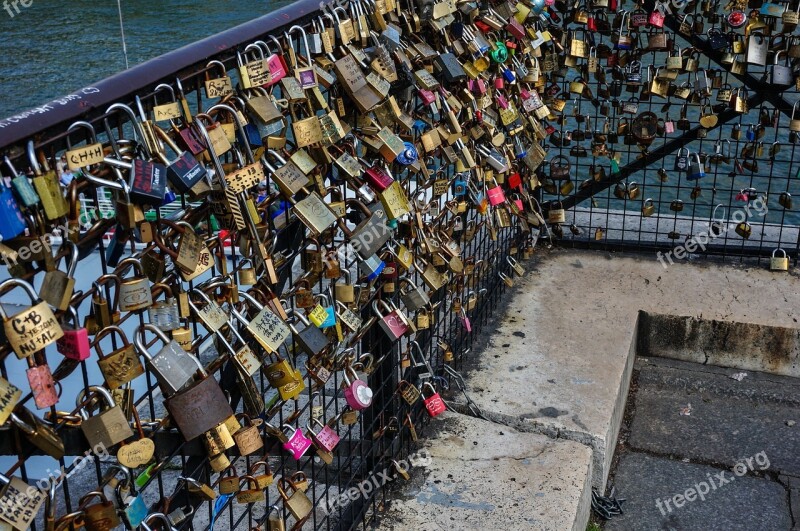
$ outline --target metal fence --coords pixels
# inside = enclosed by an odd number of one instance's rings
[[[165,512],[179,528],[267,526],[269,514],[300,527],[320,529],[346,529],[371,526],[386,501],[384,488],[363,494],[363,485],[382,471],[398,479],[429,419],[421,398],[411,406],[402,396],[400,382],[431,383],[444,394],[451,375],[443,367],[459,370],[474,337],[480,333],[515,273],[508,257],[520,258],[534,246],[518,225],[489,231],[483,216],[473,209],[459,212],[450,185],[436,202],[441,211],[420,211],[420,225],[401,222],[390,249],[396,253],[404,243],[417,257],[408,270],[399,259],[383,252],[386,269],[377,279],[366,279],[354,252],[338,252],[341,267],[356,284],[356,302],[349,307],[364,320],[361,325],[338,336],[329,330],[328,368],[334,373],[326,383],[309,375],[310,357],[294,333],[277,352],[301,371],[306,390],[294,399],[284,400],[261,371],[248,378],[233,361],[233,352],[248,343],[259,356],[266,354],[241,321],[231,316],[235,304],[248,320],[258,313],[256,305],[239,305],[246,293],[241,272],[253,263],[244,261],[235,226],[226,228],[210,200],[192,201],[187,193],[145,214],[154,224],[187,219],[205,239],[213,255],[211,268],[198,278],[182,283],[176,268],[165,273],[163,281],[179,285],[199,307],[205,305],[192,290],[203,291],[226,312],[229,325],[214,333],[196,311],[181,323],[191,330],[192,351],[219,382],[234,409],[266,422],[260,428],[265,447],[252,455],[240,456],[236,447],[227,451],[231,465],[221,474],[209,467],[210,449],[197,438],[188,443],[165,417],[164,394],[149,364],[145,375],[121,387],[133,402],[141,434],[154,442],[155,459],[131,470],[136,490],[149,512]],[[300,2],[290,7],[140,66],[80,92],[81,97],[0,127],[4,151],[21,173],[27,167],[26,142],[35,137],[35,150],[55,162],[68,146],[92,141],[81,131],[67,135],[67,127],[78,118],[93,124],[100,142],[108,146],[110,137],[135,138],[126,113],[103,111],[114,102],[127,102],[135,110],[134,95],[149,113],[155,104],[155,84],[181,85],[194,116],[211,107],[203,82],[220,71],[207,60],[221,61],[230,72],[236,71],[236,51],[299,24],[307,26],[311,2]],[[0,453],[14,457],[3,470],[8,477],[16,475],[29,484],[63,470],[51,504],[57,521],[79,510],[82,497],[103,485],[111,500],[114,485],[123,480],[113,456],[104,455],[87,466],[81,458],[88,449],[74,403],[76,393],[103,382],[95,349],[88,360],[79,362],[52,352],[38,351],[34,365],[50,363],[61,394],[57,404],[43,409],[43,431],[49,424],[66,447],[54,462],[11,421],[2,430]],[[156,243],[143,243],[140,232],[125,231],[109,213],[120,193],[98,179],[114,179],[109,166],[92,176],[97,167],[75,172],[73,205],[68,217],[82,227],[75,239],[80,258],[73,306],[79,311],[76,326],[84,325],[86,316],[98,319],[92,299],[102,295],[113,302],[114,292],[90,283],[100,275],[130,276],[134,273],[121,259],[153,253]],[[438,226],[457,239],[463,264],[444,289],[432,289],[430,302],[409,316],[419,330],[412,336],[391,342],[378,325],[371,306],[374,299],[401,305],[400,290],[409,286],[424,286],[422,252],[410,244],[419,228]],[[301,313],[295,296],[303,276],[310,291],[338,296],[326,274],[308,275],[303,254],[313,248],[306,229],[290,208],[271,220],[268,232],[275,237],[269,250],[277,272],[276,282],[262,281],[248,292],[266,304],[274,293],[282,299],[272,310]],[[266,425],[279,429],[284,426],[334,429],[340,439],[327,464],[313,449],[298,461],[282,448],[283,439]],[[344,352],[365,364],[357,369],[374,393],[372,405],[351,421],[345,420],[348,408],[342,390],[345,374],[333,359]],[[260,503],[245,505],[221,494],[220,482],[229,475],[263,474],[262,461],[266,461],[275,479]],[[295,476],[304,472],[314,510],[298,524],[276,490],[277,479]],[[12,274],[38,284],[48,267],[43,260],[25,262],[17,255],[3,254]],[[25,391],[29,388],[9,345],[4,346],[0,375]],[[137,327],[153,320],[146,310],[123,312],[116,324],[132,342]],[[422,181],[395,164],[395,178],[402,179],[410,197],[431,201]],[[453,179],[454,166],[441,156],[430,156],[424,162],[440,181]],[[11,316],[27,306],[17,290],[4,294],[3,302]],[[327,194],[350,200],[354,195],[343,179],[332,179]],[[341,230],[320,241],[328,248],[342,247],[350,238]],[[114,333],[100,342],[106,355],[124,347]],[[3,252],[20,251],[32,241],[30,237],[7,240]],[[34,409],[32,393],[23,393],[16,410]],[[214,501],[204,499],[196,481],[219,493]],[[66,223],[52,235],[57,244],[69,239]],[[51,526],[40,512],[33,528]],[[56,249],[57,260],[70,254],[68,245]],[[154,354],[160,347],[155,339],[145,344]],[[223,160],[227,171],[236,160],[229,155]],[[422,389],[429,398],[435,387]],[[360,495],[347,497],[355,488]],[[48,228],[61,226],[50,220]],[[235,346],[230,352],[223,341]]]
[[[72,305],[78,312],[77,323],[99,323],[100,295],[113,302],[114,291],[91,281],[110,273],[132,281],[130,255],[143,261],[149,281],[165,283],[179,305],[190,300],[196,307],[180,309],[180,335],[172,332],[218,382],[233,409],[255,418],[264,447],[249,455],[181,435],[189,429],[162,405],[170,391],[149,364],[144,375],[120,386],[115,396],[142,428],[133,435],[153,440],[155,459],[132,467],[132,479],[148,513],[165,512],[175,528],[270,526],[270,515],[300,527],[341,530],[374,525],[387,499],[386,488],[364,488],[385,470],[397,478],[430,419],[423,399],[404,394],[408,382],[428,396],[454,382],[475,337],[481,333],[516,275],[525,274],[518,262],[531,255],[538,238],[591,247],[661,252],[668,260],[680,260],[679,243],[689,254],[762,259],[781,246],[796,261],[800,242],[790,199],[796,190],[795,134],[789,132],[794,84],[779,93],[760,80],[763,69],[750,65],[748,74],[732,74],[727,50],[709,42],[729,6],[690,4],[680,8],[706,24],[681,28],[683,13],[665,13],[662,30],[650,17],[655,5],[608,7],[613,1],[598,0],[588,5],[493,4],[439,3],[416,7],[385,2],[344,4],[320,17],[319,6],[306,0],[112,77],[59,102],[0,123],[0,149],[20,171],[28,167],[27,142],[48,161],[57,161],[67,147],[91,143],[84,126],[68,136],[67,128],[78,119],[92,123],[104,148],[103,161],[78,171],[67,189],[67,211],[53,217],[42,207],[24,208],[30,232],[21,238],[3,238],[3,255],[11,275],[39,285],[72,246],[60,245],[56,257],[30,247],[46,232],[75,242],[79,259]],[[208,96],[205,82],[225,73],[238,80],[237,51],[247,63],[265,54],[271,57],[308,54],[308,48],[283,36],[296,24],[317,35],[351,16],[367,30],[415,29],[412,13],[422,16],[418,31],[405,31],[402,49],[417,48],[417,65],[435,72],[433,58],[466,39],[463,23],[478,12],[478,22],[506,20],[527,9],[541,12],[526,18],[523,30],[505,28],[502,39],[519,53],[484,79],[488,89],[464,81],[443,83],[451,92],[420,91],[423,74],[397,110],[392,128],[424,155],[389,166],[409,201],[408,212],[379,227],[393,233],[374,259],[345,250],[358,224],[395,205],[376,200],[364,210],[351,201],[380,193],[347,176],[339,158],[345,152],[380,159],[393,140],[374,143],[376,124],[362,120],[331,69],[333,59],[357,55],[361,46],[313,53],[321,82],[314,116],[333,111],[351,131],[336,140],[309,144],[305,158],[291,158],[312,180],[288,194],[274,154],[298,155],[297,113],[277,108],[281,126],[237,131],[227,109]],[[98,367],[99,351],[84,360],[63,357],[51,346],[27,358],[6,341],[1,350],[0,376],[25,391],[15,410],[24,419],[0,427],[1,469],[31,484],[63,466],[70,476],[58,483],[51,506],[56,520],[77,511],[82,497],[103,484],[113,498],[114,456],[91,462],[68,459],[88,450],[74,398],[92,385],[111,384]],[[134,151],[132,117],[108,106],[121,101],[148,113],[169,101],[169,89],[184,99],[171,112],[207,122],[196,131],[219,128],[234,147],[217,163],[208,160],[213,189],[183,193],[144,213],[135,230],[106,214],[94,219],[89,212],[128,212],[115,159]],[[264,460],[275,477],[307,479],[308,517],[296,519],[273,485],[252,493],[254,505],[225,495],[233,474],[248,491],[247,472],[262,476]],[[45,366],[50,360],[61,398],[42,408],[42,420],[27,416],[35,401],[23,371]],[[319,441],[297,461],[283,447],[288,432],[309,425],[334,431],[341,440],[328,455]],[[415,329],[393,341],[384,329],[408,324],[382,322],[371,307],[375,300],[405,308]],[[303,391],[295,396],[257,366],[274,364],[276,353],[300,371]],[[317,229],[300,203],[315,193],[337,208],[333,230]],[[344,391],[354,379],[349,363],[373,391],[372,404],[354,416]],[[318,305],[308,294],[331,296],[337,326],[324,326],[327,303],[321,303],[321,326],[303,324],[301,318]],[[116,324],[133,340],[134,329],[155,319],[143,308],[122,312]],[[447,122],[445,102],[463,99],[439,146],[424,146],[433,125]],[[23,315],[30,304],[20,290],[6,291],[2,301],[9,315]],[[299,329],[273,349],[263,336],[288,321]],[[191,279],[174,264],[188,256],[192,264],[208,260],[208,269]],[[236,188],[253,167],[265,169],[265,186],[257,187],[260,175],[243,190]],[[223,100],[257,123],[245,96]],[[506,153],[513,170],[490,173],[493,157]],[[517,115],[505,123],[499,96],[515,102]],[[465,44],[457,55],[472,68],[481,58]],[[115,334],[99,342],[106,354],[123,348]],[[485,198],[496,183],[508,196],[490,204]],[[63,452],[45,441],[49,426],[64,444]],[[276,100],[294,97],[287,86],[272,86]],[[193,243],[176,221],[185,221],[202,239]],[[353,302],[332,285],[353,282]],[[247,371],[246,345],[257,355],[252,375]],[[548,149],[542,164],[530,156],[537,144]],[[402,295],[413,286],[420,287],[421,304]],[[628,32],[639,45],[619,46],[620,33]],[[363,45],[374,53],[375,42],[366,30]],[[477,104],[483,90],[494,94],[487,105]],[[24,333],[4,325],[7,340]],[[215,323],[214,308],[222,308],[225,322]],[[152,339],[143,347],[156,353],[159,341]],[[529,107],[532,92],[541,93],[541,101]],[[19,426],[40,422],[30,434]],[[442,108],[430,109],[429,92]],[[40,513],[34,526],[49,526]],[[327,267],[336,260],[343,275]],[[680,171],[676,155],[687,156]],[[680,50],[678,66],[668,62]],[[452,134],[458,123],[467,134]],[[265,304],[272,317],[261,320]],[[425,57],[425,41],[435,53]]]

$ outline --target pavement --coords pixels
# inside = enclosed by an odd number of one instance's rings
[[[697,261],[663,267],[655,255],[629,255],[569,249],[542,250],[524,265],[528,272],[514,279],[515,285],[502,311],[495,316],[495,328],[487,327],[466,358],[465,382],[470,395],[488,422],[474,441],[491,456],[497,448],[508,448],[505,436],[510,428],[530,439],[529,453],[545,438],[551,442],[547,452],[560,456],[519,471],[516,459],[494,459],[490,475],[479,468],[486,456],[462,457],[459,439],[446,424],[435,440],[444,455],[433,458],[433,467],[416,474],[390,503],[381,529],[406,529],[433,525],[470,529],[497,528],[522,529],[585,530],[590,510],[587,485],[605,493],[623,418],[636,354],[644,344],[651,350],[669,342],[671,354],[689,362],[725,364],[736,372],[762,370],[772,376],[795,376],[796,359],[792,338],[797,332],[796,309],[800,303],[797,273],[772,273],[765,268]],[[766,438],[789,413],[793,399],[789,393],[783,406],[760,422],[743,422],[741,440],[758,435],[757,443],[742,447],[737,455],[735,441],[719,447],[730,457],[750,457],[762,450],[773,451],[775,466],[791,471],[791,447],[784,452],[766,444]],[[745,334],[726,333],[726,355],[712,358],[710,348],[719,347],[719,323],[748,323],[755,326]],[[785,529],[789,498],[782,489],[784,503],[764,504],[776,513],[775,527],[752,526],[748,529]],[[503,488],[487,488],[487,478],[506,478],[540,478],[534,487],[518,491],[510,480],[502,482]],[[462,499],[472,500],[476,492],[487,505],[482,509],[447,506],[454,492]],[[565,461],[586,472],[583,479],[561,473]],[[521,515],[501,502],[512,492],[513,502],[528,508]],[[729,461],[697,461],[688,465],[719,467]],[[761,390],[764,399],[777,392],[780,381]],[[742,481],[732,490],[744,497],[751,482]],[[686,527],[682,524],[662,529],[718,529],[723,527]],[[444,492],[435,504],[423,492]],[[659,438],[655,423],[643,439]],[[662,527],[630,525],[616,529],[654,529]],[[708,432],[701,444],[715,446],[714,438]],[[448,474],[460,480],[457,486],[448,485]],[[647,507],[654,508],[655,495],[647,495]],[[576,443],[589,451],[581,454],[569,443]],[[654,463],[667,456],[645,454]],[[704,469],[680,471],[686,478]],[[781,352],[776,363],[762,361]],[[676,475],[675,487],[688,483]],[[702,422],[691,436],[701,436]],[[656,492],[673,493],[672,485]],[[540,512],[537,521],[526,520]],[[620,492],[624,483],[615,479]],[[450,490],[442,491],[443,480]]]
[[[623,515],[612,518],[605,526],[606,530],[667,529],[790,530],[793,521],[800,522],[797,505],[800,483],[800,464],[796,458],[800,449],[800,415],[797,405],[800,394],[800,381],[793,378],[658,358],[638,358],[634,368],[635,391],[631,397],[617,455],[619,462],[612,476],[617,498],[625,498]]]

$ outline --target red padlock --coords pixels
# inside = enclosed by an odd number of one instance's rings
[[[67,309],[73,320],[73,325],[79,328],[73,328],[65,325],[61,326],[64,333],[63,337],[56,341],[57,351],[62,354],[65,358],[81,361],[88,359],[91,354],[91,349],[87,329],[79,327],[79,320],[77,312],[75,308],[71,306]]]
[[[439,394],[430,383],[425,383],[420,390],[421,395],[423,396],[426,409],[431,417],[435,417],[444,412],[447,408],[443,400]],[[429,387],[433,393],[430,397],[425,397],[424,393],[426,387]]]
[[[665,17],[664,13],[659,9],[655,9],[649,14],[648,22],[651,26],[659,28],[663,28]]]
[[[520,187],[522,183],[522,178],[518,172],[515,172],[509,176],[508,175],[507,182],[509,187],[513,189]],[[522,208],[519,209],[522,210]]]
[[[589,13],[587,20],[587,30],[591,32],[596,32],[597,30],[596,20],[593,13]]]
[[[385,191],[394,181],[391,175],[386,171],[379,167],[376,167],[374,162],[373,165],[366,168],[365,173],[367,182],[379,192]]]

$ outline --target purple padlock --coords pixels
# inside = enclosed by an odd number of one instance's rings
[[[318,418],[313,418],[307,428],[310,435],[314,443],[320,448],[328,452],[332,452],[340,440],[339,435],[329,426],[322,423]],[[316,433],[311,429],[311,424],[318,424],[322,429]]]
[[[283,443],[283,448],[292,453],[292,455],[295,460],[299,460],[305,453],[312,444],[312,440],[306,437],[301,430],[295,428],[288,424],[284,424],[282,427],[282,431],[287,428],[292,431],[292,433],[287,442]]]

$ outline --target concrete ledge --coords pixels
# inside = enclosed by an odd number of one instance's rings
[[[456,529],[563,530],[584,531],[590,513],[592,454],[590,449],[576,442],[551,439],[543,435],[521,433],[508,427],[448,411],[433,420],[430,435],[422,444],[431,459],[423,473],[415,472],[410,483],[403,485],[387,509],[381,522],[381,529],[414,529],[425,531]]]
[[[746,322],[791,328],[787,334],[797,333],[796,309],[800,303],[800,292],[795,274],[774,273],[764,269],[706,263],[677,263],[665,269],[654,255],[629,256],[605,252],[557,249],[543,252],[524,266],[530,271],[522,278],[515,277],[516,287],[494,331],[488,329],[469,356],[473,363],[465,378],[472,397],[488,419],[527,431],[587,444],[594,452],[592,485],[604,490],[622,420],[637,343],[639,311],[651,312],[724,322]]]
[[[795,377],[800,377],[800,329],[713,320],[671,315],[653,314],[642,312],[638,345],[639,355],[647,357],[657,356],[692,362],[729,367]]]

